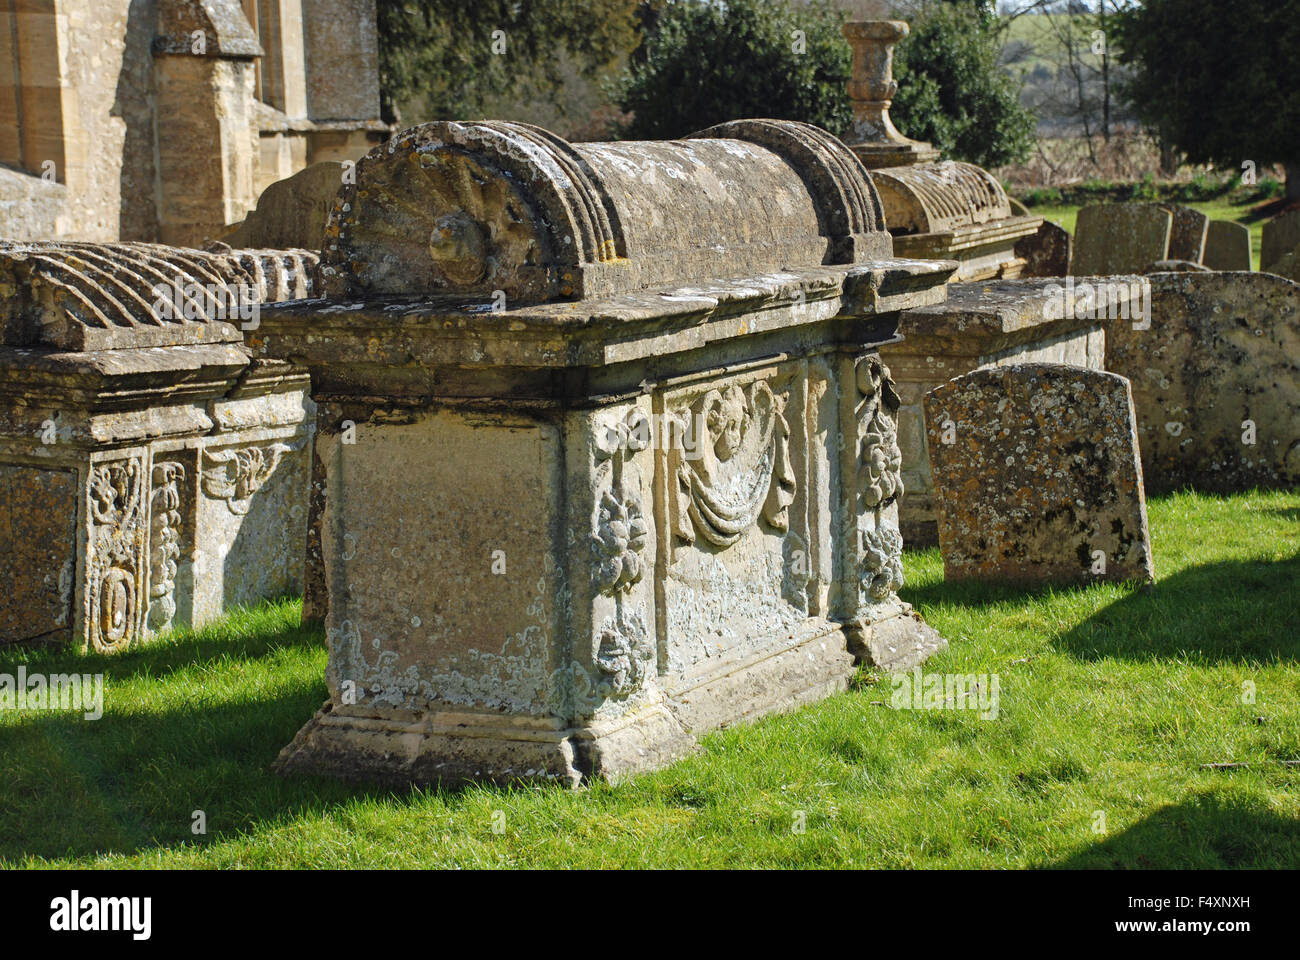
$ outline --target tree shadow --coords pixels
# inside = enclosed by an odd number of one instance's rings
[[[240,683],[241,666],[290,648],[321,646],[320,630],[286,626],[218,639],[207,631],[117,656],[47,655],[27,670],[105,673],[105,715],[89,721],[79,712],[51,712],[15,716],[0,725],[0,758],[6,778],[0,793],[0,857],[11,862],[31,856],[49,858],[84,857],[202,846],[259,835],[302,819],[325,819],[360,800],[408,804],[434,794],[453,800],[467,788],[463,785],[416,788],[302,776],[281,777],[270,769],[276,756],[328,697],[323,675]],[[143,710],[114,710],[110,679],[153,678],[220,658],[222,674],[213,680],[216,690],[192,689],[187,678],[159,691],[157,705]],[[194,833],[195,811],[203,811],[207,834]],[[506,792],[512,787],[481,787]]]
[[[1212,793],[1202,793],[1183,803],[1165,807],[1136,824],[1062,860],[1045,866],[1060,869],[1294,869],[1300,866],[1300,820],[1280,816],[1262,804],[1232,803]]]
[[[1225,561],[1188,568],[1158,580],[1152,588],[1133,591],[1054,639],[1054,646],[1082,660],[1121,658],[1138,661],[1177,657],[1201,663],[1250,662],[1297,662],[1300,658],[1300,554],[1281,561]]]
[[[906,584],[899,592],[900,598],[916,606],[928,606],[951,605],[973,610],[978,610],[1006,603],[1018,604],[1028,599],[1049,599],[1056,596],[1078,593],[1090,589],[1090,585],[1046,584],[1037,582],[985,581],[973,579],[953,581],[946,580],[915,586]]]

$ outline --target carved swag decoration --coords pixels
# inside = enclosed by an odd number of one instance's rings
[[[624,698],[639,690],[650,673],[654,650],[639,602],[635,607],[631,593],[644,576],[643,554],[649,535],[649,527],[635,480],[624,477],[629,456],[646,448],[650,437],[648,417],[634,408],[620,421],[607,428],[603,437],[598,437],[597,485],[609,484],[600,496],[593,520],[592,552],[597,590],[615,601],[615,616],[606,618],[597,631],[595,661],[600,677],[596,692],[603,698]]]
[[[225,450],[204,450],[202,455],[207,465],[201,471],[203,492],[210,497],[224,500],[232,513],[240,516],[247,514],[253,496],[269,479],[286,453],[296,449],[296,445],[272,443],[262,447],[254,446]]]
[[[684,431],[686,450],[673,450],[677,490],[674,533],[682,541],[694,544],[697,532],[717,547],[727,547],[738,541],[760,516],[779,532],[788,529],[788,509],[794,498],[795,482],[789,454],[789,427],[784,415],[785,398],[775,395],[766,382],[756,381],[745,388],[735,385],[706,393],[693,404]]]
[[[883,600],[904,585],[901,561],[902,540],[897,528],[881,524],[883,511],[901,497],[903,490],[901,475],[902,453],[897,441],[897,417],[901,402],[894,383],[887,368],[878,356],[870,356],[859,365],[857,371],[857,387],[863,398],[858,418],[861,449],[859,472],[859,489],[863,507],[872,514],[873,522],[862,534],[863,565],[865,569],[862,578],[863,589],[872,600]]]

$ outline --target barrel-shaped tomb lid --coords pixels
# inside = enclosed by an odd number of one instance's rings
[[[717,278],[731,278],[885,258],[893,254],[879,199],[863,166],[840,141],[815,126],[787,121],[747,120],[717,126],[682,140],[571,144],[537,127],[507,122],[431,123],[407,130],[359,161],[353,182],[342,186],[328,225],[321,261],[321,291],[333,299],[373,296],[415,299],[441,294],[503,296],[512,304],[597,298]]]

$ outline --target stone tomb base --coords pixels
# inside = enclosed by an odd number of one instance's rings
[[[329,596],[330,701],[281,753],[277,769],[389,782],[558,780],[572,784],[659,767],[693,749],[698,734],[822,699],[846,688],[859,663],[907,670],[947,643],[896,597],[901,580],[895,476],[869,449],[892,446],[896,397],[879,357],[834,352],[802,360],[754,364],[724,377],[692,375],[658,385],[650,395],[592,410],[375,409],[363,420],[354,406],[322,404],[317,452],[325,474],[321,543]],[[674,443],[669,423],[688,431],[692,414],[709,432]]]
[[[908,668],[944,643],[901,602],[899,395],[875,347],[895,340],[899,311],[940,302],[957,262],[896,259],[869,175],[837,139],[808,125],[758,119],[721,125],[682,141],[569,145],[541,129],[510,123],[433,123],[406,132],[363,160],[336,200],[321,268],[323,297],[266,310],[260,331],[266,355],[304,361],[318,408],[309,615],[326,619],[330,703],[281,754],[279,768],[387,781],[552,780],[571,784],[658,767],[692,748],[699,733],[815,700],[846,686],[858,661]]]
[[[390,783],[558,781],[575,787],[594,777],[612,778],[660,768],[692,752],[703,733],[814,703],[847,689],[859,662],[873,663],[892,671],[903,671],[948,648],[946,639],[909,610],[865,630],[880,641],[863,647],[862,660],[848,652],[863,631],[828,623],[823,631],[743,663],[723,668],[705,677],[678,681],[660,698],[624,715],[587,726],[567,725],[551,717],[522,723],[515,717],[452,711],[384,711],[326,703],[281,752],[275,768],[283,774],[322,774],[341,778]],[[877,664],[867,651],[878,651],[892,658]]]

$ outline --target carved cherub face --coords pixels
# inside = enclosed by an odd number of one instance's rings
[[[442,214],[435,219],[429,242],[430,254],[448,280],[457,285],[469,285],[481,280],[486,270],[486,256],[487,244],[482,227],[463,213]]]
[[[712,405],[708,413],[708,426],[718,460],[725,461],[731,458],[740,448],[748,422],[748,414],[744,396],[739,387],[733,385]]]

